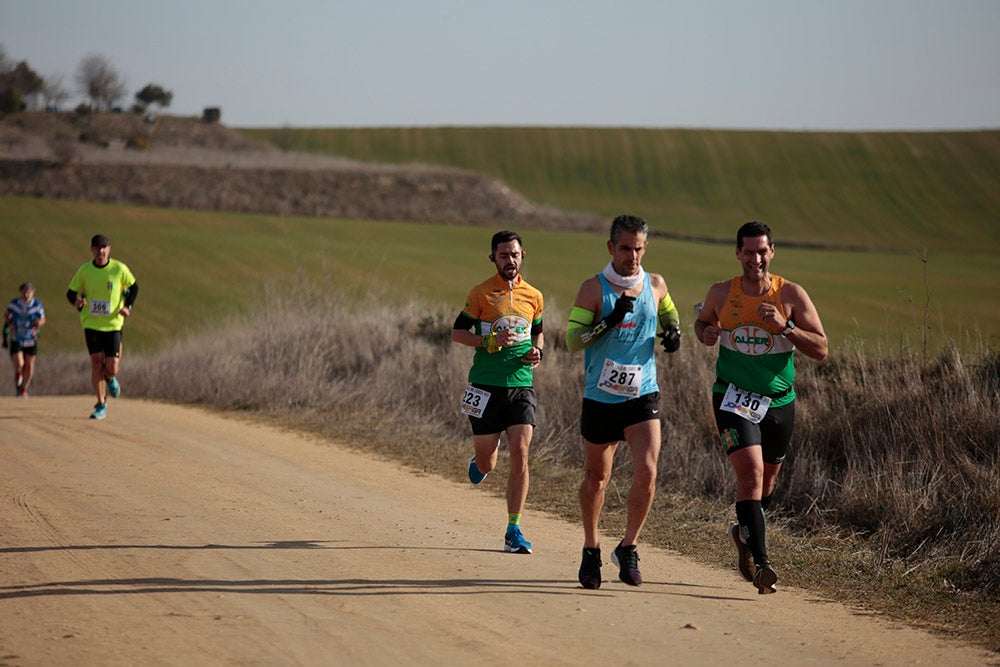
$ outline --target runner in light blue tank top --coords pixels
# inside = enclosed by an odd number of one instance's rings
[[[641,263],[648,246],[649,225],[641,217],[625,214],[612,220],[607,248],[611,259],[599,274],[586,279],[581,285],[566,327],[566,348],[571,352],[584,351],[585,388],[581,408],[580,432],[584,443],[584,475],[579,494],[585,539],[578,579],[584,588],[595,589],[602,585],[599,522],[617,448],[622,441],[627,443],[632,461],[632,477],[624,535],[611,554],[611,562],[618,567],[618,579],[631,586],[642,585],[637,544],[641,530],[654,500],[661,439],[660,396],[654,352],[657,328],[662,327],[662,345],[666,354],[678,351],[681,339],[679,314],[661,274],[645,272]]]
[[[656,378],[656,367],[654,353],[657,324],[657,304],[647,272],[642,291],[636,299],[632,312],[626,315],[624,321],[602,337],[593,345],[585,349],[585,363],[586,385],[583,397],[604,403],[620,403],[630,399],[659,391]],[[607,376],[602,384],[606,363],[605,359],[626,366],[639,366],[641,370],[641,382],[636,384],[638,391],[633,397],[624,392],[629,391],[620,387],[616,392],[614,383],[621,375]],[[612,311],[618,297],[605,277],[599,274],[602,291],[602,310],[598,317],[604,317]]]

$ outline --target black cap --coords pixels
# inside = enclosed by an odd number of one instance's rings
[[[91,243],[91,247],[102,247],[111,245],[110,239],[105,235],[101,234],[97,234],[92,237]]]

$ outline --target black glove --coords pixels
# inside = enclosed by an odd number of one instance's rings
[[[635,298],[622,294],[617,300],[611,313],[603,319],[606,328],[610,329],[619,324],[623,321],[628,313],[633,312],[633,307]]]
[[[660,334],[661,338],[661,345],[667,353],[674,353],[680,348],[681,332],[676,328],[672,327],[668,327]]]

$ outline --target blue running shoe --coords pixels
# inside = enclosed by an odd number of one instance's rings
[[[475,454],[470,461],[468,469],[468,474],[470,481],[474,484],[479,484],[486,478],[488,473],[481,473],[477,467]]]
[[[107,380],[107,387],[109,395],[113,398],[119,397],[121,391],[121,387],[119,382],[116,377],[112,377],[111,379]]]
[[[532,554],[532,544],[524,538],[523,534],[518,526],[509,526],[505,536],[504,551],[509,553],[528,554]]]
[[[95,404],[95,408],[93,412],[90,416],[90,419],[96,419],[98,420],[105,419],[107,415],[106,405],[102,403],[97,403],[99,404]]]

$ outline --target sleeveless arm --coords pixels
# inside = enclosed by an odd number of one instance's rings
[[[791,311],[788,318],[795,323],[795,328],[785,336],[803,354],[819,361],[824,361],[828,355],[828,341],[817,310],[804,288],[794,283],[786,282],[782,292],[782,301],[789,306]]]

